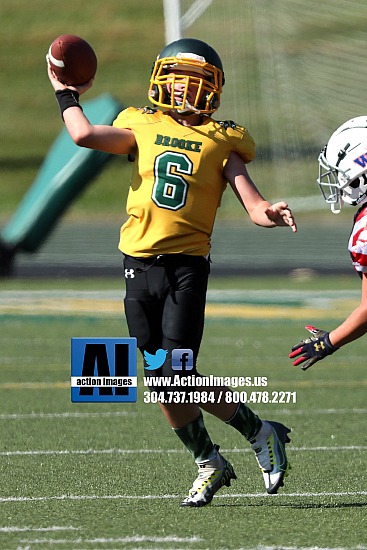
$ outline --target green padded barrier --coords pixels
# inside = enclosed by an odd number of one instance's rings
[[[76,146],[71,139],[65,127],[50,149],[33,183],[23,198],[14,214],[0,234],[1,245],[10,252],[19,250],[29,252],[36,251],[49,234],[61,216],[68,206],[103,168],[113,155]],[[83,103],[83,110],[90,121],[94,124],[111,124],[123,107],[119,101],[106,93],[97,98]]]

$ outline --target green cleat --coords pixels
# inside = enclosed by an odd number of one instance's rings
[[[232,466],[219,452],[219,445],[214,445],[218,455],[214,459],[206,461],[202,463],[198,463],[199,468],[198,470],[199,474],[193,485],[187,497],[182,500],[179,506],[186,507],[201,507],[208,504],[212,501],[214,494],[225,484],[228,488],[231,484],[231,479],[237,479],[237,477]]]
[[[262,427],[256,436],[250,440],[251,446],[256,455],[256,458],[264,479],[266,489],[268,494],[276,494],[279,488],[285,485],[283,481],[288,474],[291,467],[288,461],[285,449],[285,444],[290,442],[288,434],[291,430],[282,424],[270,421],[263,421]]]

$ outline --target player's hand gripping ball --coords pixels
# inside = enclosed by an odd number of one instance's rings
[[[53,72],[60,82],[67,85],[78,86],[85,84],[95,77],[97,66],[97,57],[91,45],[79,36],[69,34],[65,34],[56,38],[50,46],[47,56],[47,60]]]

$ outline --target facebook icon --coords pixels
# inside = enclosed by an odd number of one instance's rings
[[[177,371],[188,371],[193,369],[193,351],[190,349],[172,349],[172,370]]]

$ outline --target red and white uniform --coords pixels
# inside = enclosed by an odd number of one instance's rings
[[[363,273],[367,273],[367,204],[364,204],[356,214],[354,220],[354,225],[350,237],[348,247],[355,270],[361,275]]]

